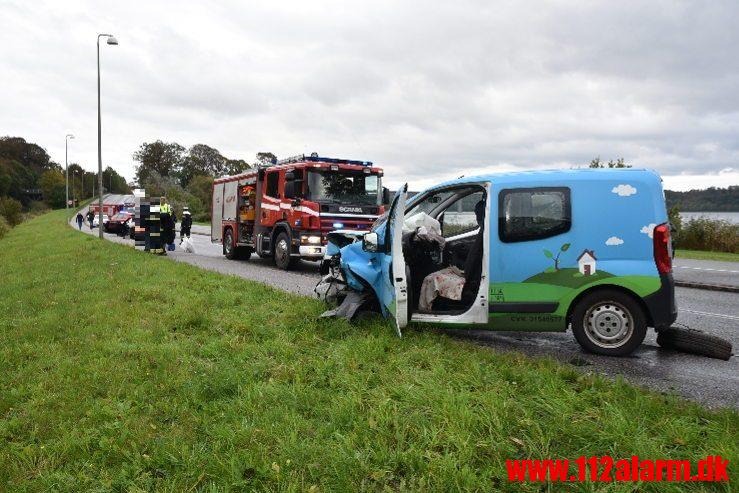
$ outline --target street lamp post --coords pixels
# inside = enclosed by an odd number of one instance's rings
[[[65,173],[66,177],[65,181],[66,197],[67,220],[69,220],[69,184],[68,161],[68,142],[70,138],[74,140],[74,136],[71,134],[67,134],[65,137]]]
[[[74,169],[72,175],[72,202],[74,205],[75,201],[75,177],[76,177],[78,173],[78,169]]]
[[[107,37],[107,45],[117,45],[118,43],[116,38],[110,34],[99,34],[97,37],[97,91],[98,113],[98,185],[99,199],[98,201],[99,209],[98,213],[99,217],[99,238],[103,239],[103,181],[102,168],[101,145],[101,115],[100,92],[100,44],[99,42],[101,37]]]

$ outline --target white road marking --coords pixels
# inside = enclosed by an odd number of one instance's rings
[[[680,312],[685,312],[698,315],[709,316],[720,318],[725,318],[731,320],[735,320],[739,321],[739,316],[730,315],[726,314],[720,314],[708,312],[699,311],[686,309],[679,309]]]
[[[719,272],[732,273],[739,274],[739,271],[723,269],[705,268],[696,267],[684,266],[675,266],[676,268],[683,269],[687,269],[703,271]]]

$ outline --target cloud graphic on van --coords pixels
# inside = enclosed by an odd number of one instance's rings
[[[612,193],[614,193],[622,197],[626,197],[637,193],[637,189],[629,184],[619,184],[612,189]]]
[[[605,243],[608,246],[616,246],[620,245],[624,243],[624,240],[615,236],[612,236],[607,239]]]
[[[649,236],[649,238],[653,238],[653,231],[656,225],[655,223],[651,223],[641,228],[640,232],[645,234]]]

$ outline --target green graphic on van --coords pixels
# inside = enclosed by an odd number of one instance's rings
[[[543,250],[544,254],[547,258],[552,259],[554,262],[553,270],[555,271],[559,270],[559,259],[561,254],[569,249],[571,243],[564,243],[560,248],[558,252],[555,257],[551,250],[545,249]]]

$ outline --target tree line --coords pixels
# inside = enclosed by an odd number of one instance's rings
[[[20,137],[0,136],[0,198],[6,201],[15,200],[23,209],[59,208],[64,207],[66,198],[65,171],[62,165],[52,161],[45,149]],[[69,165],[70,198],[79,200],[91,197],[97,192],[97,173],[87,172],[77,162]],[[120,193],[129,193],[130,189],[124,177],[108,166],[103,172],[103,186],[105,192]]]
[[[668,208],[677,207],[680,211],[689,212],[739,212],[739,186],[734,185],[726,188],[718,188],[712,187],[702,190],[692,190],[683,192],[666,190],[665,197]]]
[[[188,149],[176,142],[165,142],[158,140],[153,142],[143,143],[133,155],[133,159],[137,163],[135,180],[139,187],[144,188],[148,196],[166,196],[179,216],[184,205],[189,207],[195,221],[210,221],[210,206],[213,180],[217,177],[238,174],[259,165],[276,161],[275,154],[268,152],[257,153],[255,163],[251,164],[242,159],[234,159],[225,157],[216,149],[205,144],[195,144]]]

